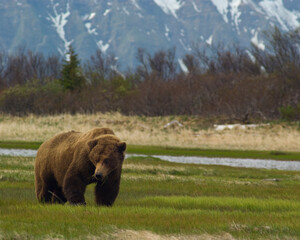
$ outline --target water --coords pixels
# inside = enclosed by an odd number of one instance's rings
[[[281,161],[273,160],[251,159],[247,159],[225,158],[210,158],[206,157],[184,156],[174,156],[156,155],[152,155],[152,157],[158,158],[162,160],[173,162],[184,163],[189,163],[209,165],[219,165],[235,167],[254,168],[274,169],[283,170],[289,170],[300,171],[300,161]],[[31,157],[35,157],[37,150],[13,149],[0,149],[0,155],[20,156]],[[147,157],[147,155],[137,154],[126,154],[126,158],[136,156],[142,157]]]
[[[184,156],[186,157],[174,156],[166,156],[159,155],[155,156],[152,156],[159,158],[163,160],[174,162],[185,163],[190,163],[210,165],[219,165],[235,167],[254,168],[274,169],[283,170],[291,170],[300,171],[300,161],[282,161],[274,160],[252,159],[247,159],[225,158],[219,158],[197,157],[192,157]]]
[[[0,155],[18,156],[31,157],[35,157],[37,152],[36,150],[20,149],[6,149],[0,148]]]

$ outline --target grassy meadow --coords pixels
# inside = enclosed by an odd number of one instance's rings
[[[171,239],[177,240],[186,239],[300,239],[300,172],[258,169],[234,168],[230,167],[172,163],[149,157],[131,157],[124,162],[120,193],[112,208],[94,206],[93,185],[88,186],[85,196],[88,206],[52,205],[39,204],[34,194],[34,158],[22,157],[0,156],[0,239],[156,239],[160,240]],[[266,158],[288,160],[300,160],[300,138],[299,123],[268,123],[255,128],[238,129],[217,131],[212,127],[215,121],[183,116],[157,117],[143,117],[125,116],[115,113],[84,115],[33,116],[15,117],[7,115],[0,115],[0,147],[37,148],[42,141],[60,132],[72,130],[86,131],[94,127],[111,127],[120,138],[128,143],[128,153],[182,155],[198,155],[220,157]],[[184,126],[163,127],[173,120],[177,120]]]
[[[264,170],[171,163],[148,157],[133,157],[126,160],[123,169],[120,193],[113,208],[96,207],[93,198],[93,185],[89,186],[85,194],[87,202],[87,207],[63,205],[44,205],[37,202],[34,192],[34,158],[20,157],[0,156],[0,239],[300,239],[300,173],[295,171]]]

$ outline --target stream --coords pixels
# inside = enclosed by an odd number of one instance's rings
[[[274,160],[252,159],[225,158],[215,158],[192,156],[177,156],[155,155],[151,155],[151,157],[159,158],[159,159],[172,162],[183,163],[189,163],[209,165],[219,165],[235,167],[254,168],[274,169],[283,170],[287,170],[300,171],[300,161],[284,161]],[[31,157],[35,157],[37,150],[17,149],[0,149],[0,155],[18,156]],[[126,154],[126,158],[131,157],[146,157],[149,155],[135,154]]]

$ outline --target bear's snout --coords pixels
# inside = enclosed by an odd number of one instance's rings
[[[107,177],[109,173],[109,169],[101,162],[97,163],[95,171],[94,176],[97,180],[102,180]]]
[[[101,180],[103,178],[103,174],[101,172],[97,172],[95,173],[95,177],[97,180]]]

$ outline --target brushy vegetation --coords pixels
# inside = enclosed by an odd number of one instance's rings
[[[14,55],[0,53],[0,111],[16,115],[21,115],[30,113],[41,114],[75,113],[87,113],[117,111],[127,115],[144,115],[148,116],[167,115],[200,115],[206,117],[225,117],[231,120],[247,123],[256,120],[275,119],[296,120],[300,118],[299,98],[300,84],[299,29],[292,32],[284,33],[275,28],[267,34],[268,46],[265,51],[255,46],[248,50],[237,47],[230,49],[225,49],[221,46],[208,48],[202,52],[196,43],[192,52],[181,58],[188,70],[188,74],[180,71],[176,59],[176,52],[173,48],[159,51],[151,55],[143,49],[138,49],[137,53],[138,67],[120,74],[116,58],[112,55],[105,55],[98,51],[88,60],[81,64],[74,50],[70,49],[68,61],[55,56],[45,57],[38,53],[33,53],[22,48]]]
[[[300,205],[300,173],[295,171],[286,171],[251,169],[243,169],[226,167],[171,163],[148,157],[144,158],[138,157],[127,159],[124,164],[120,194],[113,208],[96,207],[93,198],[93,186],[88,187],[86,197],[88,205],[83,207],[38,204],[34,194],[33,168],[34,158],[0,156],[0,239],[119,239],[126,230],[143,233],[144,230],[163,236],[175,237],[179,239],[204,236],[208,237],[221,236],[228,239],[298,239],[300,235]],[[139,239],[143,239],[143,235],[139,235]]]

